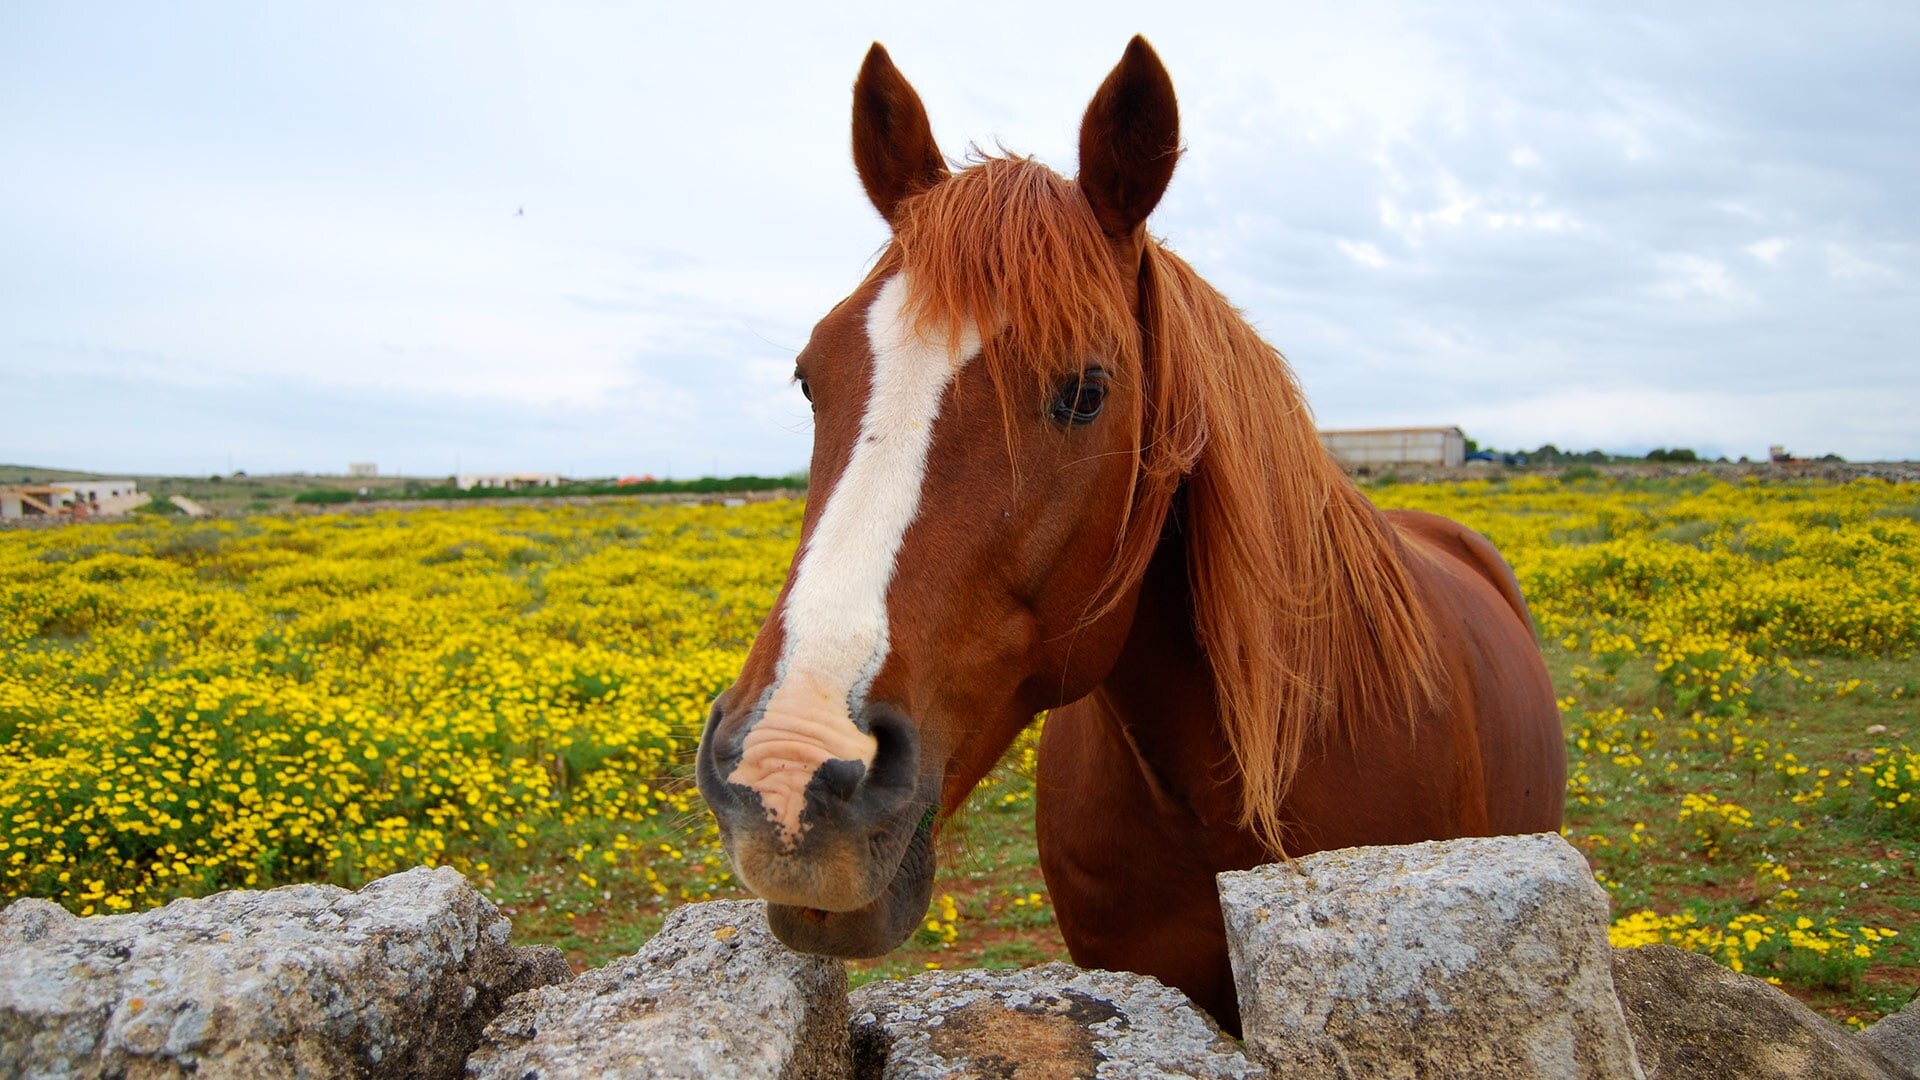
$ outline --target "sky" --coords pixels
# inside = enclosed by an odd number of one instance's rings
[[[11,0],[0,7],[0,462],[135,473],[343,472],[350,461],[409,476],[523,468],[580,475],[790,473],[807,465],[810,414],[789,373],[813,323],[855,286],[888,235],[856,179],[847,148],[851,83],[870,41],[881,40],[923,96],[943,151],[1004,145],[1072,174],[1080,113],[1134,32],[1147,34],[1174,76],[1186,151],[1150,229],[1224,291],[1290,359],[1324,427],[1457,424],[1483,444],[1764,456],[1769,445],[1860,460],[1920,457],[1920,4],[1107,4],[833,5],[481,4],[79,4]]]

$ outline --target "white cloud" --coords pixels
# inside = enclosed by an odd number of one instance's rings
[[[1727,267],[1721,261],[1697,255],[1683,253],[1660,256],[1659,267],[1666,277],[1652,286],[1653,295],[1672,301],[1708,299],[1735,304],[1753,303],[1753,294],[1735,283],[1729,275]]]
[[[1358,242],[1342,238],[1336,242],[1339,249],[1355,262],[1372,269],[1380,269],[1388,265],[1389,259],[1380,249],[1370,242],[1362,241]]]
[[[1431,210],[1408,210],[1397,196],[1384,195],[1378,201],[1378,221],[1410,247],[1418,247],[1432,234],[1442,229],[1481,228],[1495,230],[1521,230],[1560,233],[1580,228],[1582,223],[1568,210],[1548,207],[1546,197],[1537,193],[1529,195],[1494,188],[1470,191],[1456,176],[1444,171],[1435,174],[1427,185],[1435,202]],[[1396,173],[1394,186],[1405,189],[1412,185]]]
[[[1489,211],[1482,218],[1490,229],[1518,229],[1558,233],[1580,228],[1580,222],[1564,211],[1554,210],[1529,210],[1509,213]]]
[[[1789,246],[1789,240],[1779,237],[1771,237],[1747,245],[1744,250],[1757,260],[1770,266],[1777,265],[1782,255]]]
[[[1837,279],[1892,279],[1896,275],[1890,267],[1862,256],[1847,246],[1837,243],[1828,243],[1826,247],[1828,274]]]

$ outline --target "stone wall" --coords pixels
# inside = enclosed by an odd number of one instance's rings
[[[1607,901],[1576,851],[1552,834],[1329,852],[1221,878],[1246,1040],[1228,1038],[1180,993],[1146,977],[1052,965],[1020,971],[938,971],[849,990],[841,963],[792,953],[771,937],[761,903],[722,901],[681,907],[639,953],[575,978],[554,949],[514,947],[500,912],[451,869],[414,869],[352,892],[322,885],[227,893],[136,914],[80,919],[45,901],[21,900],[0,911],[0,1077],[457,1077],[515,1080],[572,1077],[1643,1077],[1920,1078],[1920,1013],[1911,1008],[1856,1037],[1766,984],[1666,947],[1616,952],[1606,946]]]

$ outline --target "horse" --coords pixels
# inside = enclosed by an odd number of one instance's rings
[[[794,375],[815,416],[809,496],[791,569],[736,681],[716,699],[697,750],[696,778],[741,883],[766,900],[773,932],[796,951],[851,958],[884,955],[921,925],[931,894],[937,832],[1034,717],[1046,710],[1036,781],[1037,848],[1061,933],[1076,964],[1147,974],[1183,991],[1233,1033],[1239,1020],[1215,875],[1323,849],[1560,829],[1567,759],[1552,687],[1516,577],[1487,539],[1442,516],[1376,509],[1323,446],[1289,365],[1224,297],[1144,227],[1171,180],[1180,150],[1177,103],[1166,66],[1137,36],[1086,107],[1074,180],[1028,157],[975,153],[952,169],[937,147],[920,97],[877,43],[854,84],[852,155],[865,192],[892,232],[865,279],[815,326]]]

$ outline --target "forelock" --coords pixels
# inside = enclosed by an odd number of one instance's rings
[[[904,270],[912,286],[908,312],[920,329],[939,339],[954,340],[962,326],[992,327],[984,357],[1003,386],[1024,374],[1052,375],[1088,363],[1139,351],[1136,325],[1118,267],[1088,203],[1073,182],[1031,158],[981,155],[973,165],[908,201],[901,209],[892,246],[881,268]]]

